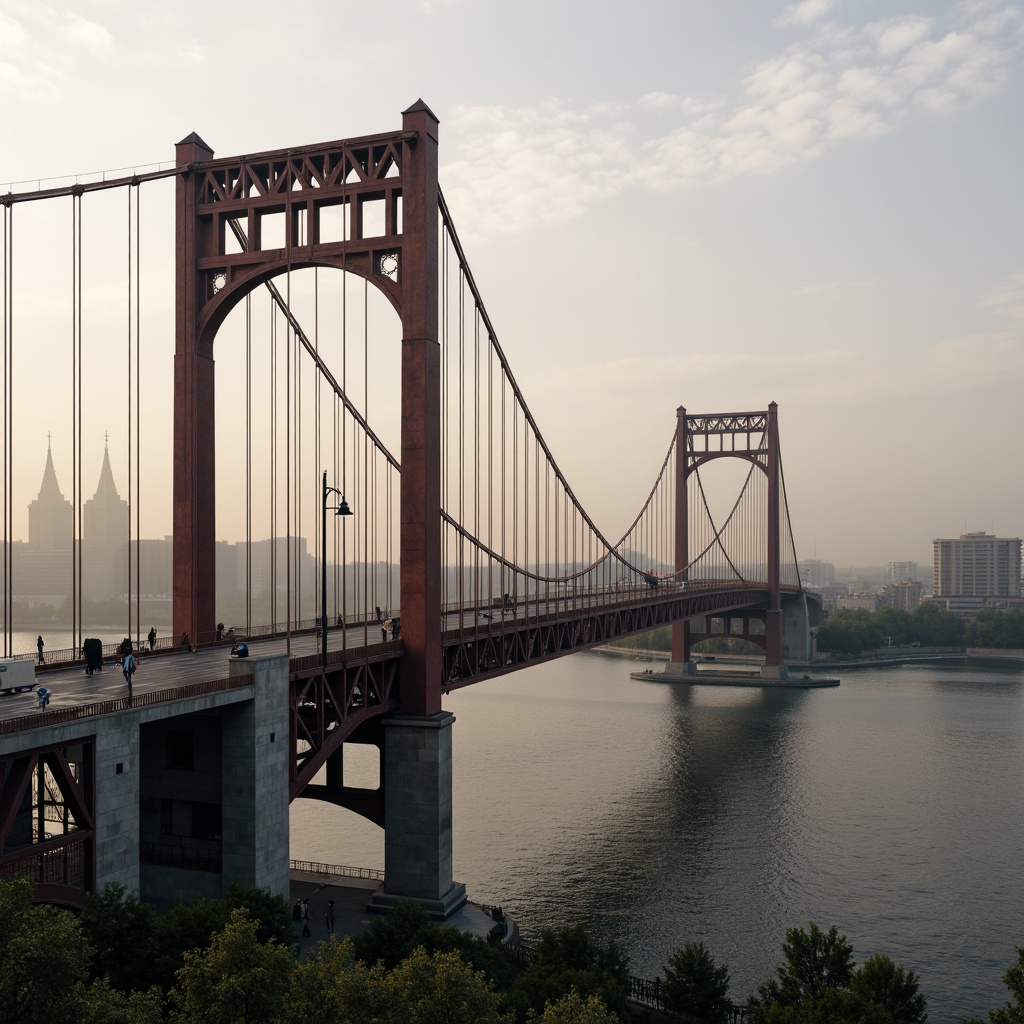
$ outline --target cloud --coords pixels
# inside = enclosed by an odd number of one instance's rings
[[[998,314],[1016,321],[1024,321],[1024,270],[1010,275],[997,284],[982,298],[981,303],[983,307],[991,309]]]
[[[68,15],[68,19],[63,29],[66,38],[73,46],[88,49],[107,49],[113,44],[113,38],[111,34],[104,26],[84,18],[73,12]]]
[[[808,30],[806,37],[753,67],[729,94],[701,99],[651,91],[630,104],[573,109],[555,100],[534,108],[462,107],[451,118],[457,134],[472,138],[461,159],[443,168],[443,181],[466,231],[516,232],[576,216],[590,205],[629,187],[662,191],[720,183],[741,176],[771,174],[798,163],[814,160],[835,147],[890,132],[912,116],[947,114],[997,90],[1024,43],[1024,14],[1019,4],[965,0],[943,20],[907,14],[844,28],[831,22]],[[831,9],[827,0],[809,0],[787,8],[791,23],[806,26]]]
[[[775,24],[781,27],[792,26],[805,26],[819,19],[829,12],[834,6],[833,0],[802,0],[802,2],[795,3],[788,5],[776,21]]]
[[[105,26],[73,11],[65,11],[43,3],[12,5],[8,12],[0,12],[0,39],[4,40],[0,54],[0,97],[34,100],[57,98],[70,88],[80,74],[82,63],[99,59],[107,59],[106,55],[115,45],[114,37]]]

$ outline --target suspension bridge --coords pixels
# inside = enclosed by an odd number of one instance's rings
[[[687,666],[693,642],[715,635],[744,638],[764,649],[766,680],[785,675],[785,610],[803,600],[785,492],[776,408],[706,415],[668,411],[663,458],[627,529],[611,537],[580,502],[531,412],[481,296],[438,181],[438,121],[421,100],[403,113],[400,131],[223,160],[195,133],[177,145],[174,166],[0,194],[3,213],[4,654],[13,656],[20,587],[16,533],[26,398],[20,386],[46,331],[57,331],[71,370],[65,389],[73,492],[62,523],[72,647],[46,667],[61,705],[39,711],[27,693],[0,708],[0,876],[30,875],[41,898],[71,904],[112,879],[152,899],[221,888],[235,880],[287,890],[287,802],[300,797],[322,799],[361,813],[385,828],[385,883],[373,900],[382,911],[398,898],[416,898],[441,918],[466,899],[451,871],[451,715],[441,707],[445,692],[643,631],[672,626],[672,663]],[[90,575],[83,485],[97,353],[117,367],[128,488],[122,521],[124,621],[144,664],[132,697],[80,671]],[[147,494],[173,478],[173,638],[163,659],[145,643]],[[28,293],[34,208],[56,208],[69,227],[67,307],[57,328]],[[174,191],[173,340],[152,313],[145,256],[151,189],[164,198]],[[219,614],[218,524],[229,520],[245,535],[238,635],[249,639],[250,660],[230,659]],[[345,747],[360,742],[380,749],[380,785],[371,791],[345,785]],[[702,473],[723,459],[740,464],[745,475],[727,512],[715,516]],[[102,280],[89,248],[93,237],[124,232],[104,259],[122,264],[116,287]],[[162,415],[149,381],[173,366],[172,416]],[[170,464],[149,454],[171,419]],[[119,340],[95,336],[115,305]],[[256,565],[254,550],[269,536],[269,566]],[[229,372],[214,377],[214,349]],[[303,546],[313,538],[312,571]]]

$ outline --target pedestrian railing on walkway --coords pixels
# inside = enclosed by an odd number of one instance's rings
[[[252,685],[252,675],[240,675],[232,677],[205,681],[98,702],[40,712],[36,714],[0,720],[0,734],[7,734],[45,727],[126,710],[134,710],[144,706],[180,700],[226,690]]]
[[[384,870],[370,868],[341,865],[334,865],[318,862],[299,860],[290,860],[290,870],[306,872],[324,877],[332,877],[337,876],[384,881]]]

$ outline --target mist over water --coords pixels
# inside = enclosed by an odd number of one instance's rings
[[[687,940],[703,940],[732,973],[732,999],[739,1001],[774,972],[787,926],[836,925],[852,941],[857,961],[881,952],[919,973],[932,1021],[950,1021],[1002,1005],[1008,996],[1000,978],[1024,940],[1020,824],[1024,817],[1024,665],[937,664],[845,672],[840,689],[778,692],[630,681],[637,662],[587,653],[460,690],[444,699],[454,714],[455,874],[476,901],[501,903],[529,936],[545,925],[582,923],[595,935],[622,943],[637,975],[655,977],[672,951]],[[301,799],[292,806],[292,857],[383,867],[383,834],[369,823],[331,806]]]

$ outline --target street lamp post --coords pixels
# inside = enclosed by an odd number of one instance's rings
[[[353,514],[342,492],[336,488],[327,486],[327,470],[323,474],[322,507],[322,550],[321,573],[321,608],[322,668],[326,670],[328,651],[328,611],[327,588],[327,512],[329,508],[335,510],[335,516],[349,516]],[[330,494],[336,494],[340,499],[340,504],[331,506],[327,505]]]

